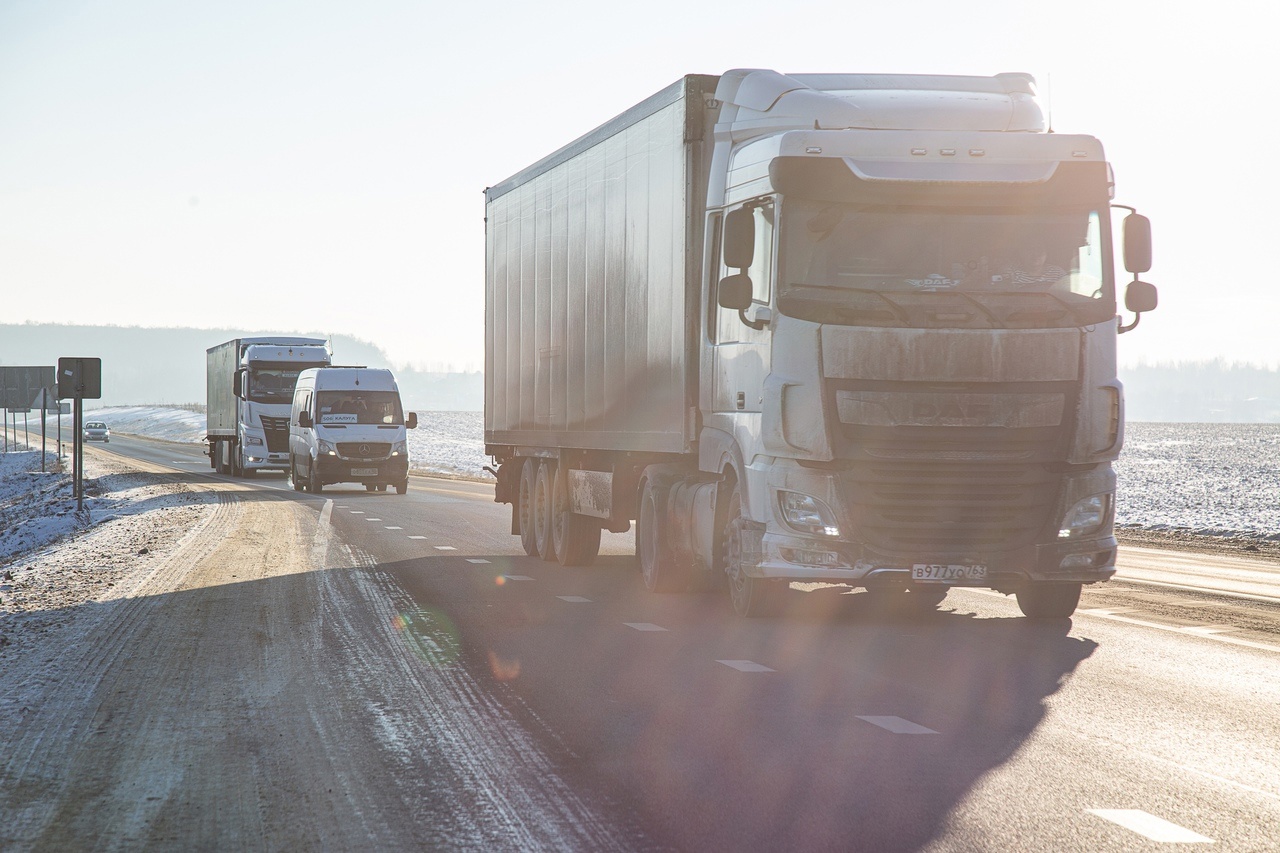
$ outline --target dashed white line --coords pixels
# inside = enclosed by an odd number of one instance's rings
[[[353,514],[364,514],[364,511],[356,510],[348,510]]]
[[[857,718],[897,734],[911,734],[915,735],[932,734],[939,734],[936,731],[896,716],[870,716],[858,715]]]
[[[506,580],[513,581],[531,581],[534,579],[532,577],[523,575],[505,575],[501,576]]]
[[[385,529],[390,530],[401,530],[404,528],[397,526],[386,526]]]
[[[747,660],[717,660],[717,662],[742,672],[774,672],[775,670],[764,665]]]
[[[458,549],[452,546],[443,545],[445,546],[434,546],[435,550],[449,551],[453,551]]]
[[[571,603],[591,603],[590,599],[580,596],[573,596],[571,595],[567,596],[561,595],[563,596],[557,596],[560,600]]]
[[[475,564],[490,564],[490,561],[486,559],[476,558],[467,558],[467,562]]]
[[[421,535],[410,535],[406,538],[413,540],[424,540],[428,538],[428,537]]]
[[[365,520],[369,522],[381,522],[382,520],[381,518],[367,517]]]
[[[652,623],[637,623],[625,622],[624,625],[638,631],[653,632],[664,632],[669,630],[665,628]]]
[[[1088,812],[1156,842],[1165,843],[1215,843],[1212,839],[1141,810],[1131,809],[1087,809]]]

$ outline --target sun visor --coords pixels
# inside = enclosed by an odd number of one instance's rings
[[[994,207],[1106,206],[1109,202],[1106,162],[1078,162],[1046,161],[1015,163],[954,163],[856,160],[851,158],[814,158],[783,156],[772,159],[769,169],[771,185],[782,193],[816,200],[874,205],[930,205]]]

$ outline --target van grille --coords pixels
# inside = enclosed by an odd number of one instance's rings
[[[383,459],[390,456],[391,444],[383,442],[338,442],[337,447],[339,455],[345,458],[372,459]]]

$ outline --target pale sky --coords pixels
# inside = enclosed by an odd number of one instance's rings
[[[1117,202],[1136,206],[1153,220],[1156,263],[1146,278],[1160,287],[1161,306],[1120,342],[1122,364],[1213,358],[1273,365],[1280,362],[1273,316],[1280,306],[1272,271],[1255,268],[1259,248],[1274,246],[1280,165],[1274,150],[1274,67],[1264,4],[1233,1],[1202,4],[1084,0],[1073,3],[1010,2],[869,4],[818,0],[804,4],[740,0],[731,4],[490,1],[442,7],[426,2],[230,2],[0,0],[0,320],[260,328],[352,334],[381,344],[396,363],[478,370],[483,362],[483,190],[686,74],[755,66],[787,72],[1033,73],[1045,97],[1051,74],[1054,128],[1099,136],[1117,173]]]

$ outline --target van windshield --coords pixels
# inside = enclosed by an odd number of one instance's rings
[[[350,390],[346,391],[322,391],[317,394],[317,423],[330,425],[359,424],[402,425],[404,421],[399,394],[394,391],[374,391]]]

